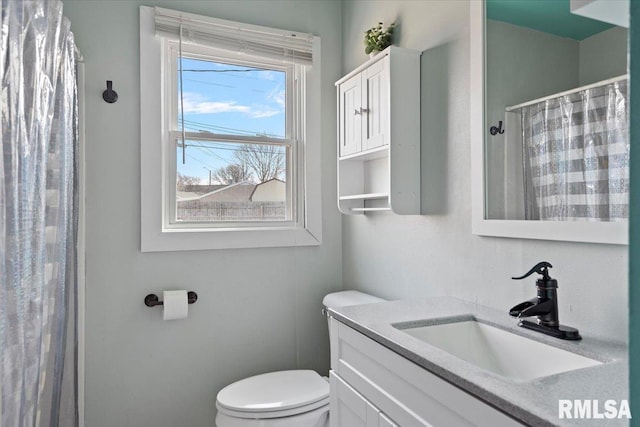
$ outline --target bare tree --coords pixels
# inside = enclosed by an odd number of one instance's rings
[[[219,168],[213,172],[213,178],[222,184],[228,185],[245,181],[249,180],[251,176],[248,165],[244,163],[235,163]]]
[[[200,180],[200,178],[199,177],[189,176],[178,173],[177,176],[176,183],[176,187],[177,191],[186,191],[187,187],[199,184]]]
[[[239,164],[247,165],[259,182],[264,182],[274,178],[278,178],[285,171],[285,148],[273,145],[243,144],[242,147],[234,152],[234,156]]]

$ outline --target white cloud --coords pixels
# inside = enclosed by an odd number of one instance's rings
[[[283,109],[285,108],[286,95],[285,90],[282,86],[277,86],[271,91],[267,94],[266,98],[271,101],[275,102],[277,105]]]
[[[205,100],[200,94],[188,93],[183,93],[184,113],[201,114],[212,114],[228,112],[241,112],[246,113],[250,111],[250,106],[239,105],[234,101],[217,101],[217,102]]]
[[[268,108],[269,107],[265,108],[261,106],[259,106],[254,109],[253,109],[249,112],[249,116],[253,118],[265,118],[274,116],[282,113],[282,111]]]
[[[278,109],[271,106],[258,104],[250,106],[239,104],[235,101],[210,101],[206,99],[201,95],[196,93],[189,93],[185,92],[183,101],[185,114],[212,114],[232,112],[242,113],[252,118],[265,118],[274,116],[283,113],[284,109]],[[279,106],[281,104],[276,100]],[[282,107],[285,107],[283,102]]]

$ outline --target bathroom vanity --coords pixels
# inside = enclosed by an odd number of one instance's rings
[[[564,341],[518,327],[507,314],[453,298],[444,297],[361,305],[329,310],[331,345],[331,427],[384,426],[507,426],[530,425],[540,426],[565,425],[628,425],[628,419],[559,419],[559,400],[598,400],[602,413],[604,401],[628,399],[626,347],[620,343],[602,341],[584,332],[582,341]]]
[[[465,426],[469,425],[516,426],[521,424],[465,392],[342,323],[332,319],[332,334],[338,337],[334,343],[337,349],[332,356],[332,371],[330,377],[332,405],[331,421],[332,427],[345,426],[426,426]]]

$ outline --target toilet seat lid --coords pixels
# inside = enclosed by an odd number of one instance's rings
[[[217,394],[217,402],[220,407],[235,411],[256,413],[260,412],[282,411],[312,404],[329,397],[329,383],[314,371],[310,370],[290,370],[267,373],[240,380],[225,387]]]

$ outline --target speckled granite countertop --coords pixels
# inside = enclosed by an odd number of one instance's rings
[[[506,313],[449,297],[440,297],[386,302],[338,308],[329,311],[332,316],[388,348],[526,424],[537,426],[628,426],[628,420],[591,419],[558,419],[558,400],[595,399],[599,401],[600,412],[604,412],[604,402],[611,399],[619,402],[623,399],[628,399],[628,365],[627,347],[623,343],[606,341],[590,335],[587,331],[580,331],[583,339],[579,341],[565,341],[519,327],[516,320]],[[544,377],[525,382],[516,382],[477,367],[413,337],[392,326],[399,323],[417,321],[420,325],[442,323],[434,320],[469,315],[493,326],[603,362],[597,366]]]

